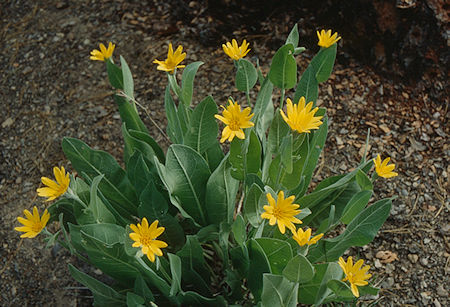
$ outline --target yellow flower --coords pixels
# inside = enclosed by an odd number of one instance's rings
[[[164,255],[160,249],[169,246],[166,242],[155,239],[159,236],[164,232],[165,228],[163,227],[158,227],[158,220],[156,220],[149,226],[147,219],[144,217],[142,220],[142,225],[138,223],[137,226],[131,223],[130,227],[134,232],[130,233],[129,236],[134,242],[132,246],[135,247],[142,247],[142,253],[146,255],[151,262],[155,262],[155,255],[160,256]]]
[[[315,244],[322,238],[324,234],[322,233],[311,238],[311,229],[309,228],[305,231],[304,232],[302,228],[300,228],[295,232],[294,230],[293,234],[293,238],[299,245],[300,246],[304,246],[305,244],[310,245]]]
[[[99,44],[100,50],[95,49],[91,51],[91,54],[90,59],[93,60],[105,61],[112,56],[113,52],[115,48],[115,44],[113,44],[110,42],[109,41],[108,47],[107,49],[103,43],[101,43]]]
[[[364,286],[368,284],[366,280],[370,278],[373,274],[366,274],[370,268],[369,264],[362,268],[362,266],[364,261],[362,259],[358,260],[353,266],[353,261],[351,256],[348,258],[346,263],[342,257],[339,258],[339,264],[346,276],[342,281],[349,281],[351,285],[351,291],[355,297],[359,297],[359,292],[357,286]]]
[[[70,182],[69,173],[66,173],[64,167],[59,168],[54,166],[53,170],[56,182],[46,177],[41,177],[42,183],[48,187],[38,188],[37,190],[38,196],[45,197],[49,198],[45,201],[50,201],[64,194],[68,188]]]
[[[321,47],[327,48],[331,46],[341,39],[341,37],[337,37],[338,33],[336,31],[332,36],[331,33],[332,33],[331,30],[326,30],[328,31],[322,30],[320,31],[322,32],[317,31],[317,35],[319,40],[318,45]]]
[[[293,105],[291,100],[287,97],[287,117],[281,109],[280,111],[281,115],[285,121],[290,127],[291,129],[300,133],[310,133],[310,130],[314,129],[318,129],[323,122],[319,120],[324,116],[314,116],[318,110],[318,106],[312,110],[313,102],[309,102],[305,107],[305,97],[300,97],[298,104]]]
[[[157,68],[159,70],[166,71],[172,73],[173,73],[176,68],[182,68],[186,66],[184,65],[179,65],[185,58],[186,57],[186,53],[182,53],[183,48],[180,44],[174,53],[173,51],[172,44],[170,42],[169,46],[167,58],[165,61],[160,61],[156,59],[152,63],[159,64]]]
[[[226,44],[222,44],[223,49],[224,51],[228,56],[234,60],[238,60],[246,56],[246,54],[252,49],[248,49],[249,44],[247,43],[245,39],[243,41],[241,46],[239,47],[236,40],[234,39],[233,38],[232,43],[228,42]]]
[[[38,209],[35,205],[33,209],[33,215],[27,210],[23,211],[26,217],[26,218],[21,217],[17,217],[17,219],[20,223],[24,225],[24,226],[13,228],[17,231],[22,232],[26,232],[19,237],[23,238],[33,238],[37,236],[45,227],[51,215],[47,212],[47,208],[42,215],[42,219],[39,215]]]
[[[382,161],[380,156],[379,153],[375,159],[373,159],[375,166],[376,173],[381,177],[388,178],[398,176],[398,173],[394,172],[393,171],[395,167],[395,164],[393,164],[387,165],[390,160],[390,157],[389,157]]]
[[[226,108],[222,106],[223,110],[223,116],[215,115],[215,117],[227,125],[222,132],[222,136],[220,142],[222,143],[227,139],[231,142],[236,135],[240,139],[245,139],[245,135],[242,128],[248,128],[254,126],[254,123],[249,120],[255,115],[250,113],[252,108],[248,107],[241,111],[241,106],[237,104],[237,102],[233,104],[233,100],[229,99],[229,104]]]
[[[269,204],[263,207],[265,212],[261,214],[261,218],[269,219],[269,224],[273,226],[276,222],[281,233],[284,234],[285,232],[285,226],[293,232],[295,232],[295,227],[294,223],[302,224],[302,221],[294,217],[302,211],[298,210],[299,206],[298,204],[292,204],[296,196],[291,196],[285,199],[284,198],[284,191],[279,191],[276,202],[270,193],[266,194]]]

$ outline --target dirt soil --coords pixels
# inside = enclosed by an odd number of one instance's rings
[[[72,279],[66,266],[70,263],[93,275],[101,276],[101,272],[86,266],[62,248],[45,249],[42,237],[21,240],[13,228],[19,225],[15,218],[36,204],[41,210],[49,205],[35,195],[42,176],[51,176],[52,166],[61,165],[72,170],[61,149],[61,139],[66,136],[80,138],[91,146],[108,151],[121,161],[123,144],[120,132],[120,119],[106,79],[105,66],[100,62],[88,60],[90,51],[98,47],[98,43],[111,41],[116,43],[115,59],[120,55],[126,58],[134,75],[136,99],[148,109],[151,117],[163,128],[166,124],[163,108],[163,92],[167,81],[164,73],[156,70],[152,60],[165,58],[168,42],[182,46],[187,53],[186,63],[200,60],[205,62],[197,76],[194,98],[197,102],[210,93],[218,104],[224,104],[230,94],[239,102],[244,98],[233,86],[234,67],[216,42],[246,38],[251,45],[250,60],[258,58],[264,72],[268,71],[271,56],[284,40],[295,22],[300,22],[301,43],[311,49],[296,58],[302,72],[317,49],[315,31],[328,25],[318,24],[312,13],[305,11],[303,17],[276,11],[260,20],[258,29],[243,26],[241,31],[233,29],[226,31],[222,21],[204,13],[207,1],[99,1],[3,1],[0,5],[0,106],[0,299],[0,306],[88,306],[93,303],[90,292]],[[366,63],[355,59],[348,49],[340,47],[334,72],[330,80],[320,85],[319,104],[327,108],[330,119],[330,133],[314,180],[349,171],[361,159],[367,128],[371,128],[370,155],[391,156],[400,175],[396,178],[376,181],[376,195],[373,200],[396,195],[391,215],[371,245],[349,251],[366,259],[371,266],[375,284],[382,288],[378,297],[368,298],[382,306],[449,306],[448,281],[450,269],[448,177],[450,170],[448,95],[447,73],[437,70],[422,76],[415,82],[382,75]],[[166,145],[161,135],[145,114],[141,113],[154,138]],[[346,45],[344,34],[339,46]]]

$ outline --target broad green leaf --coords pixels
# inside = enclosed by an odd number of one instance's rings
[[[303,177],[302,176],[302,161],[298,157],[294,157],[292,165],[292,172],[289,172],[285,169],[282,170],[279,180],[280,182],[286,189],[291,190],[295,189],[300,183]]]
[[[69,271],[73,278],[91,290],[94,295],[94,304],[101,306],[126,306],[125,297],[121,294],[120,294],[112,288],[107,285],[88,275],[76,269],[73,265],[69,264]]]
[[[127,307],[144,307],[145,301],[143,297],[132,292],[127,292],[127,296],[126,299],[127,303]]]
[[[210,296],[211,294],[209,289],[210,277],[210,273],[207,265],[203,255],[203,250],[198,240],[195,236],[187,236],[186,243],[183,248],[176,253],[180,258],[182,263],[182,275],[183,285],[187,288],[194,289],[202,295]]]
[[[359,170],[356,175],[356,181],[362,190],[373,190],[373,185],[370,179],[364,171],[360,170]]]
[[[208,148],[203,154],[203,156],[207,162],[209,166],[211,172],[214,172],[219,165],[222,161],[224,157],[225,156],[219,143],[216,140],[215,144]]]
[[[289,44],[282,46],[275,54],[272,61],[268,77],[273,84],[277,87],[283,89],[290,89],[294,87],[297,81],[297,65],[295,59],[293,55],[294,50],[294,46],[289,43]]]
[[[298,103],[301,97],[305,97],[306,104],[312,101],[314,106],[317,100],[318,94],[318,82],[316,78],[314,69],[311,64],[303,73],[297,86],[294,98],[294,103]]]
[[[266,132],[270,126],[274,117],[274,108],[272,100],[272,95],[273,86],[270,81],[267,81],[272,87],[270,90],[270,95],[268,98],[268,102],[266,108],[261,111],[260,115],[256,120],[255,118],[256,124],[256,132],[258,136],[263,143],[264,152],[266,149]],[[259,94],[263,95],[262,94],[262,90],[264,90],[262,88]]]
[[[121,119],[123,123],[126,123],[127,129],[140,131],[148,134],[149,133],[147,128],[141,119],[135,107],[123,97],[118,95],[114,95],[114,101],[117,103]]]
[[[253,227],[258,227],[262,219],[260,215],[261,215],[261,210],[259,204],[260,199],[263,191],[258,184],[254,183],[250,187],[247,193],[244,204],[244,215]]]
[[[177,144],[174,144],[169,147],[166,158],[166,164],[164,168],[159,163],[157,166],[159,173],[170,194],[172,203],[176,206],[185,217],[191,218],[200,225],[206,225],[205,199],[207,179],[211,176],[208,165],[205,160],[199,154],[189,147]]]
[[[245,174],[254,173],[258,173],[260,169],[261,165],[261,145],[258,138],[252,128],[249,136],[244,140],[236,138],[231,142],[230,149],[229,161],[232,167],[231,169],[231,173],[233,177],[239,180],[244,180]]]
[[[127,128],[126,123],[123,123],[122,128],[122,133],[124,140],[125,145],[124,148],[124,159],[127,164],[130,158],[134,153],[136,151],[140,151],[142,154],[144,159],[150,163],[156,155],[153,149],[149,144],[134,137],[130,134]]]
[[[255,239],[261,247],[265,254],[270,265],[271,273],[281,275],[283,270],[292,257],[292,250],[290,245],[286,241],[270,238],[258,238],[260,239]]]
[[[192,109],[191,109],[183,104],[180,103],[178,106],[177,111],[178,117],[180,122],[180,126],[182,130],[183,135],[186,135],[188,128],[190,124],[190,120],[192,113]]]
[[[144,142],[149,145],[150,145],[156,155],[161,163],[164,163],[165,159],[164,153],[162,149],[156,141],[148,134],[144,132],[130,129],[128,129],[129,134],[134,138]]]
[[[93,181],[91,185],[89,209],[90,209],[96,222],[99,223],[115,223],[116,221],[113,214],[109,211],[98,196],[97,193],[99,183],[103,179],[104,175],[99,175],[93,179]]]
[[[108,78],[111,85],[112,86],[117,89],[123,90],[124,86],[123,82],[123,78],[122,69],[115,65],[109,58],[106,62],[106,66],[107,70]]]
[[[179,224],[176,218],[172,216],[168,213],[168,204],[166,198],[157,189],[153,181],[149,181],[146,187],[141,192],[139,200],[140,205],[138,208],[138,213],[141,218],[146,217],[151,224],[155,220],[159,220],[159,226],[165,227],[165,230],[159,238],[169,244],[171,250],[176,250],[180,248],[184,245],[185,239],[184,231]]]
[[[190,106],[192,100],[193,92],[193,85],[196,73],[198,69],[202,64],[203,66],[203,62],[197,61],[199,62],[194,62],[189,64],[184,68],[182,76],[181,87],[181,98],[183,102],[186,106]]]
[[[339,280],[334,279],[327,281],[327,287],[332,290],[339,300],[353,300],[355,299],[349,286],[345,283]]]
[[[164,100],[165,104],[165,110],[168,123],[167,128],[167,132],[170,139],[173,143],[178,144],[183,144],[183,137],[184,133],[181,124],[180,119],[178,115],[176,106],[174,101],[171,95],[169,86],[167,86],[165,92]]]
[[[123,89],[126,96],[131,98],[132,100],[134,97],[134,86],[132,74],[130,69],[127,63],[124,58],[121,55],[120,58],[123,76]]]
[[[217,143],[218,125],[214,115],[218,113],[217,106],[212,97],[208,96],[201,102],[197,105],[192,114],[188,131],[184,138],[186,145],[192,148],[202,155],[208,148],[209,148]]]
[[[257,79],[257,72],[253,64],[245,59],[240,59],[237,63],[237,68],[235,82],[236,88],[241,91],[248,93],[252,89],[256,83]]]
[[[327,48],[322,48],[312,60],[310,64],[314,69],[316,78],[319,83],[323,82],[327,80],[331,74],[334,64],[336,56],[337,48],[337,43]]]
[[[344,232],[340,235],[334,238],[320,240],[318,244],[312,249],[309,252],[308,259],[313,263],[324,261],[335,261],[349,248],[353,246],[364,246],[372,241],[380,228],[388,217],[391,207],[392,199],[383,199],[379,201],[363,210],[359,215],[350,222]]]
[[[302,255],[298,254],[289,261],[283,270],[282,275],[292,282],[300,283],[304,283],[309,281],[313,278],[314,274],[314,268],[308,260],[307,258]]]
[[[227,302],[225,300],[222,296],[216,296],[213,298],[209,298],[202,295],[196,292],[192,291],[188,291],[179,295],[178,298],[180,299],[182,306],[192,306],[219,307],[223,307],[228,306]]]
[[[133,282],[139,273],[138,269],[132,264],[131,259],[126,253],[122,243],[109,244],[94,237],[81,230],[81,243],[89,257],[89,258],[92,263],[106,274],[123,283]],[[125,239],[125,230],[124,230],[123,239]]]
[[[268,78],[265,78],[261,86],[261,88],[257,96],[254,108],[253,109],[256,125],[258,128],[258,125],[262,126],[262,123],[260,123],[261,118],[264,116],[268,106],[271,102],[273,90],[273,85]]]
[[[243,245],[244,242],[246,238],[246,229],[244,220],[241,214],[238,214],[232,226],[232,232],[235,240],[239,245]]]
[[[148,167],[144,160],[140,151],[135,151],[128,161],[127,168],[127,174],[129,179],[131,183],[140,194],[144,190],[152,176]]]
[[[283,139],[290,131],[289,127],[283,119],[280,113],[280,109],[276,109],[275,116],[271,124],[268,136],[268,153],[277,154],[281,145]]]
[[[267,273],[263,275],[263,288],[261,298],[261,307],[272,307],[276,306],[285,307],[297,307],[297,302],[298,290],[299,286],[298,283],[291,282],[283,277],[284,276],[269,274]]]
[[[247,174],[253,173],[255,174],[259,172],[261,167],[261,150],[262,150],[260,142],[256,134],[253,129],[250,129],[250,134],[247,155],[246,153],[247,163]]]
[[[372,195],[372,191],[370,190],[363,190],[354,195],[350,200],[345,207],[345,208],[340,219],[342,223],[347,224],[348,224],[365,208],[369,201]]]
[[[171,273],[172,281],[170,293],[171,296],[176,295],[181,291],[182,291],[181,287],[182,269],[181,258],[176,255],[169,253],[168,254],[168,258],[169,260]]]
[[[248,287],[251,291],[256,301],[259,301],[261,297],[263,285],[263,273],[270,273],[270,266],[267,257],[259,243],[255,239],[251,239],[247,241],[247,245],[250,263],[248,274]]]
[[[286,43],[285,41],[286,46],[288,44],[292,44],[295,49],[298,45],[299,39],[298,26],[299,25],[295,24],[287,38]]]
[[[293,142],[291,133],[283,138],[282,143],[280,148],[281,154],[281,163],[283,164],[285,169],[287,173],[292,173],[293,169],[292,145]],[[295,186],[299,185],[297,183]]]
[[[62,148],[65,154],[79,174],[85,173],[91,178],[104,174],[104,178],[99,185],[99,189],[109,201],[114,208],[118,212],[126,219],[131,219],[131,215],[137,214],[137,195],[125,172],[114,159],[112,156],[105,152],[92,149],[83,142],[73,138],[64,138],[62,144]]]
[[[173,303],[177,300],[170,296],[170,287],[165,280],[156,273],[152,268],[147,265],[145,261],[141,258],[139,258],[135,257],[136,261],[140,265],[139,268],[142,274],[145,275],[146,279],[145,280],[150,283],[151,286],[155,288],[164,296],[170,301]]]
[[[250,263],[248,251],[246,244],[241,246],[238,246],[231,248],[229,253],[230,255],[231,263],[232,261],[234,271],[238,273],[242,279],[243,278],[246,277],[249,271],[249,267]]]
[[[240,182],[232,177],[230,171],[230,166],[227,159],[223,159],[220,165],[215,170],[209,178],[206,185],[206,193],[205,210],[207,217],[208,223],[218,225],[222,222],[227,221],[231,223],[235,206],[236,196]]]
[[[325,263],[321,264],[314,265],[315,270],[315,274],[312,280],[306,283],[300,284],[299,288],[298,297],[299,302],[305,304],[311,304],[320,305],[323,300],[331,293],[331,290],[327,288],[327,284],[329,280],[334,279],[340,279],[342,276],[342,271],[337,263]]]
[[[146,282],[142,276],[143,275],[138,275],[138,276],[135,281],[134,286],[134,292],[143,297],[148,301],[154,301],[154,297],[153,294],[146,283]]]

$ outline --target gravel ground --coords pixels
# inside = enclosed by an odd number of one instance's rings
[[[165,75],[157,70],[152,60],[165,58],[168,42],[183,46],[187,53],[186,63],[201,60],[205,63],[197,74],[195,98],[197,102],[210,92],[220,105],[231,95],[238,101],[244,98],[233,86],[234,67],[218,45],[207,47],[202,43],[208,24],[215,20],[201,17],[202,7],[195,1],[188,6],[196,20],[174,20],[176,6],[158,1],[143,5],[138,1],[79,1],[8,1],[0,3],[0,51],[0,101],[3,110],[0,115],[0,294],[0,306],[84,306],[92,303],[89,291],[77,284],[68,273],[67,264],[71,263],[95,275],[101,273],[87,267],[64,250],[44,248],[43,239],[21,240],[13,228],[18,225],[15,218],[34,205],[44,208],[46,204],[35,195],[42,176],[50,176],[53,165],[63,165],[71,169],[60,147],[63,136],[77,137],[94,147],[108,151],[120,161],[122,156],[122,141],[120,133],[120,119],[113,102],[102,63],[89,60],[89,52],[101,42],[113,41],[117,44],[115,56],[124,55],[134,74],[136,97],[149,111],[151,117],[163,128],[166,124],[163,112],[163,92],[166,81]],[[371,156],[378,153],[391,156],[400,175],[390,180],[378,180],[375,199],[396,195],[391,215],[375,240],[368,246],[351,251],[367,259],[375,276],[375,283],[383,288],[377,300],[381,306],[449,306],[448,291],[448,276],[450,268],[448,177],[450,170],[448,160],[449,154],[448,95],[441,95],[446,89],[445,76],[437,71],[433,80],[425,76],[415,84],[385,78],[341,50],[332,78],[320,87],[319,104],[327,108],[330,119],[330,132],[315,180],[350,170],[361,157],[367,129],[371,128]],[[283,16],[261,21],[262,28],[268,30],[273,36],[242,32],[214,33],[217,41],[246,38],[250,43],[252,60],[259,58],[263,70],[267,71],[273,51],[285,38],[294,22]],[[304,45],[316,51],[314,37],[315,25],[302,18],[301,28],[307,38]],[[164,143],[163,138],[142,111],[144,119],[155,139]],[[308,52],[297,57],[299,66],[304,69],[313,52]],[[200,83],[208,86],[200,89]]]

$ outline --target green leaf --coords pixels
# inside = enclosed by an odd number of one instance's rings
[[[290,245],[286,241],[270,238],[258,238],[260,239],[255,239],[261,247],[265,254],[270,265],[271,273],[281,275],[283,270],[292,257],[292,250]]]
[[[308,259],[314,263],[322,261],[335,261],[349,248],[353,246],[363,246],[371,242],[377,234],[377,232],[387,218],[389,214],[392,202],[392,199],[383,199],[379,201],[363,210],[357,217],[350,222],[344,232],[337,237],[330,239],[326,239],[320,240],[318,244],[312,249],[309,252]]]
[[[209,296],[210,294],[209,286],[210,280],[210,274],[207,269],[207,265],[203,255],[203,250],[197,238],[189,235],[187,238],[186,243],[182,249],[176,253],[180,257],[182,264],[182,273],[184,285],[187,288],[192,287],[197,290],[200,294]]]
[[[202,64],[203,66],[203,62],[197,61],[199,62],[194,62],[189,64],[184,68],[182,76],[181,87],[181,98],[183,102],[186,106],[190,106],[192,100],[193,92],[193,85],[196,73],[198,69]]]
[[[244,215],[253,227],[258,227],[262,220],[261,215],[259,203],[263,191],[257,183],[253,183],[247,193],[244,204]]]
[[[123,89],[126,96],[132,99],[134,98],[134,86],[132,74],[130,69],[127,63],[124,58],[121,55],[120,58],[123,76]],[[134,106],[134,101],[133,104]]]
[[[129,132],[127,128],[126,123],[123,123],[122,128],[122,133],[124,140],[125,145],[124,150],[124,159],[127,165],[130,158],[134,153],[136,151],[140,151],[142,154],[144,159],[149,162],[153,161],[153,157],[156,155],[152,147],[146,143],[132,136]]]
[[[222,161],[224,157],[225,156],[219,143],[220,142],[216,142],[216,143],[207,149],[203,154],[203,156],[207,162],[209,166],[211,172],[214,172],[219,165]]]
[[[129,129],[128,132],[132,137],[143,142],[147,144],[151,147],[161,163],[164,163],[165,159],[165,157],[164,153],[162,149],[159,145],[150,135],[145,132]]]
[[[126,299],[127,303],[127,307],[144,307],[145,302],[144,298],[132,292],[127,292],[127,296]]]
[[[138,113],[136,109],[133,104],[131,104],[128,100],[123,97],[118,95],[114,95],[114,100],[118,106],[119,111],[122,122],[126,123],[127,129],[140,131],[147,134],[149,133],[147,128],[140,118]]]
[[[185,142],[185,145],[189,146],[201,154],[202,154],[209,148],[217,143],[218,125],[214,115],[218,113],[217,106],[212,97],[208,95],[201,103],[197,105],[192,114],[188,131],[184,138]]]
[[[287,173],[292,173],[293,169],[292,145],[293,141],[292,138],[292,134],[290,134],[284,137],[280,148],[281,154],[281,162],[284,166]],[[296,186],[299,184],[297,183],[298,184],[294,186]]]
[[[345,283],[339,280],[332,279],[327,282],[327,287],[332,290],[339,300],[353,300],[355,299],[349,286]]]
[[[239,245],[243,245],[244,241],[245,243],[246,236],[246,232],[245,223],[243,218],[242,215],[238,214],[232,226],[232,231],[234,238]]]
[[[230,171],[230,164],[228,163],[228,159],[223,159],[221,163],[212,174],[209,178],[206,185],[206,192],[205,211],[207,215],[208,224],[215,224],[219,225],[221,222],[226,221],[231,223],[235,206],[236,196],[240,182],[232,177]]]
[[[274,154],[278,154],[279,149],[281,145],[283,139],[290,131],[289,127],[283,119],[280,113],[280,109],[276,109],[275,116],[271,124],[268,136],[268,152]]]
[[[181,120],[178,115],[176,106],[174,101],[171,95],[169,86],[167,86],[165,92],[164,100],[165,104],[165,110],[168,123],[167,129],[167,133],[171,141],[176,144],[183,144],[183,137],[184,133],[181,124]]]
[[[245,278],[247,275],[249,271],[249,267],[250,263],[248,251],[246,245],[241,245],[243,246],[237,246],[230,249],[230,256],[233,266],[234,272],[237,272],[240,276],[241,278]]]
[[[318,82],[316,78],[314,69],[311,64],[303,73],[297,86],[294,98],[294,103],[298,103],[301,97],[305,97],[306,104],[312,101],[314,106],[317,100],[318,94]]]
[[[331,74],[334,64],[336,56],[337,48],[337,43],[327,48],[322,48],[318,53],[312,60],[310,64],[314,69],[316,78],[319,83],[323,82],[327,80]]]
[[[261,307],[272,307],[276,306],[291,307],[297,307],[297,302],[298,290],[299,286],[298,283],[293,283],[283,277],[283,276],[268,274],[267,273],[263,275],[263,288],[261,298]]]
[[[300,283],[304,283],[310,281],[314,276],[314,268],[308,260],[307,258],[302,255],[298,254],[290,260],[284,268],[282,273],[284,277],[293,282]]]
[[[258,127],[258,122],[261,126],[262,123],[259,123],[261,117],[265,116],[265,111],[272,100],[273,86],[273,85],[268,78],[265,78],[261,86],[261,88],[257,96],[254,108],[253,109],[256,124]]]
[[[127,255],[121,243],[110,244],[94,237],[81,230],[81,243],[93,264],[106,274],[123,283],[134,281],[139,273],[138,269],[130,263],[132,258]],[[123,241],[125,238],[125,231],[123,228]],[[105,224],[96,224],[100,226]]]
[[[252,89],[256,83],[258,77],[256,69],[252,63],[245,59],[240,59],[237,63],[237,68],[235,82],[236,88],[241,91],[248,93]]]
[[[260,169],[261,163],[261,145],[258,138],[252,128],[250,134],[250,135],[247,139],[243,140],[236,138],[231,142],[230,149],[229,161],[232,167],[231,171],[231,175],[235,178],[239,180],[244,180],[245,174],[254,173],[258,173]]]
[[[105,152],[92,149],[83,142],[73,138],[64,138],[62,144],[62,148],[65,154],[79,174],[85,173],[90,177],[95,177],[104,174],[104,178],[99,185],[99,189],[104,195],[115,209],[126,219],[131,219],[131,215],[137,214],[137,198],[136,193],[125,172],[114,159],[112,156]]]
[[[356,181],[362,190],[373,190],[373,185],[370,179],[367,175],[368,174],[364,173],[361,169],[356,173]]]
[[[263,285],[263,273],[270,273],[270,268],[269,263],[267,257],[259,243],[255,239],[251,239],[247,241],[247,245],[250,263],[248,274],[248,287],[251,291],[256,301],[259,301],[261,297]]]
[[[76,269],[73,265],[69,264],[69,270],[73,278],[91,290],[94,295],[94,304],[101,306],[126,306],[125,301],[125,297],[110,287],[90,276]]]
[[[113,214],[109,211],[98,196],[97,193],[99,183],[103,179],[104,175],[100,175],[95,177],[91,185],[89,209],[91,210],[94,218],[97,223],[115,223],[116,221]]]
[[[166,164],[164,168],[158,161],[157,168],[160,176],[169,192],[172,202],[186,218],[191,218],[200,225],[206,225],[205,199],[207,179],[211,176],[208,165],[205,160],[199,154],[189,147],[177,144],[174,144],[169,147],[166,158]]]
[[[168,254],[172,279],[172,281],[170,293],[171,296],[177,295],[181,290],[182,292],[181,286],[182,266],[180,257],[176,255],[169,253]]]
[[[292,44],[295,49],[298,45],[299,39],[298,26],[299,25],[295,24],[287,38],[285,45],[286,44]]]
[[[210,298],[203,296],[196,292],[192,291],[188,291],[179,295],[179,296],[182,306],[194,306],[217,307],[223,307],[228,306],[228,305],[224,298],[220,295],[213,298]]]
[[[112,86],[117,89],[123,90],[124,86],[123,82],[123,78],[122,69],[115,65],[109,58],[106,62],[107,73],[108,75],[109,81],[111,85]]]
[[[159,220],[159,226],[165,227],[165,230],[159,239],[163,240],[169,245],[172,250],[177,250],[183,246],[185,242],[185,236],[183,230],[175,217],[171,216],[168,212],[168,204],[166,198],[157,189],[153,181],[151,179],[142,191],[139,198],[140,204],[138,208],[138,213],[141,218],[146,217],[150,223],[155,220]]]
[[[340,279],[342,276],[342,271],[337,263],[324,263],[320,264],[314,265],[315,271],[316,272],[312,280],[307,283],[301,284],[299,288],[298,297],[298,302],[305,304],[315,304],[316,306],[320,305],[323,300],[331,293],[331,290],[327,288],[327,284],[329,280],[334,279]]]
[[[293,55],[294,50],[294,46],[289,43],[289,44],[282,46],[276,53],[273,57],[268,77],[273,84],[277,87],[283,89],[289,89],[294,87],[297,81],[297,65],[295,59]]]
[[[365,208],[369,201],[372,195],[372,191],[368,190],[363,190],[354,195],[353,196],[350,200],[345,207],[345,208],[340,219],[342,223],[347,224],[348,224]]]
[[[154,297],[151,291],[145,281],[142,275],[138,275],[138,276],[135,281],[134,286],[134,292],[143,297],[148,301],[154,301]]]
[[[147,185],[149,181],[153,177],[147,165],[144,160],[141,151],[135,151],[133,155],[129,158],[127,166],[127,174],[129,179],[131,183],[137,191],[141,191],[140,194]]]

